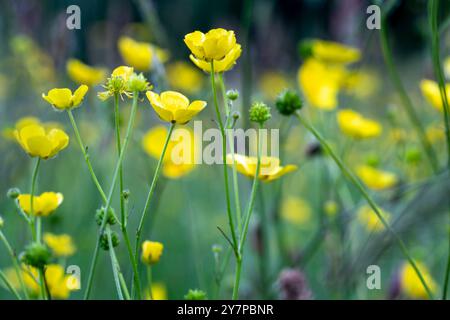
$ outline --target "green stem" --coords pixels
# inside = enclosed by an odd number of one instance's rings
[[[2,280],[3,281],[5,285],[8,289],[18,300],[22,300],[21,296],[19,294],[16,290],[11,284],[8,280],[4,273],[0,269],[0,280]]]
[[[105,207],[105,212],[108,212],[111,204],[112,197],[116,184],[120,167],[123,161],[124,156],[126,152],[133,129],[137,110],[138,92],[133,92],[133,100],[130,117],[128,124],[126,133],[122,149],[118,159],[116,165],[110,189]],[[100,241],[106,225],[108,215],[105,213],[97,236],[96,245],[91,263],[84,299],[86,300],[89,298],[92,287],[93,276],[96,268],[98,258]]]
[[[118,269],[115,262],[115,258],[110,228],[107,225],[106,230],[106,231],[108,242],[108,250],[110,254],[111,264],[115,283],[118,296],[120,300],[124,300],[124,296],[123,295],[120,281],[118,273]]]
[[[153,300],[152,285],[152,272],[151,267],[149,264],[147,267],[147,279],[149,290],[150,301],[151,300]]]
[[[403,241],[392,228],[383,217],[379,208],[373,199],[369,195],[361,183],[348,168],[328,144],[326,141],[316,129],[303,118],[299,112],[295,113],[301,124],[311,133],[312,133],[322,146],[332,158],[341,171],[356,188],[367,202],[391,236],[393,237],[403,254],[415,271],[426,291],[430,299],[433,299],[433,295],[416,264],[409,253]]]

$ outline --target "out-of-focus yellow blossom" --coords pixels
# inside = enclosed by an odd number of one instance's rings
[[[55,256],[60,257],[67,257],[72,255],[76,252],[76,248],[74,244],[70,235],[66,234],[57,235],[50,233],[45,233],[43,237],[44,243],[51,249]]]
[[[300,68],[298,72],[298,81],[301,89],[306,99],[312,106],[325,110],[332,110],[336,108],[338,104],[338,95],[343,83],[346,73],[345,69],[341,66],[333,66],[327,65],[316,59],[308,59]]]
[[[281,72],[273,71],[268,71],[263,74],[260,79],[259,84],[260,90],[267,98],[271,100],[275,100],[280,93],[285,89],[289,88],[289,81],[285,75]]]
[[[325,202],[324,206],[324,210],[328,217],[333,218],[338,213],[339,207],[339,206],[336,201],[330,200],[329,200]]]
[[[45,192],[40,195],[33,196],[33,215],[36,216],[44,217],[48,216],[56,210],[60,205],[63,201],[63,196],[61,193],[49,192]],[[19,205],[24,212],[31,215],[31,194],[21,194],[18,198]]]
[[[37,280],[39,276],[37,270],[31,267],[23,265],[21,267],[20,274],[23,279],[25,285],[28,290],[33,294],[37,294],[39,291],[39,286]],[[20,281],[16,272],[15,268],[11,267],[12,268],[5,269],[4,272],[6,277],[12,286],[12,287],[16,289],[20,289]]]
[[[395,142],[401,142],[406,140],[407,138],[407,133],[404,129],[400,128],[394,128],[389,131],[389,139]]]
[[[264,156],[261,159],[259,178],[261,181],[268,182],[275,180],[288,173],[296,170],[298,166],[292,165],[280,166],[280,158]],[[252,178],[255,176],[257,167],[257,158],[238,154],[234,154],[234,160],[236,164],[236,170],[240,173],[248,177]],[[227,158],[227,163],[229,166],[233,166],[233,155],[228,153]]]
[[[119,38],[118,45],[119,51],[123,59],[126,64],[131,66],[140,71],[147,71],[152,68],[154,55],[159,59],[161,63],[167,62],[168,57],[168,52],[154,46],[149,43],[143,42],[138,42],[131,38],[123,36]]]
[[[344,83],[344,88],[347,93],[356,97],[360,99],[364,99],[371,96],[378,90],[380,83],[378,76],[372,71],[368,70],[349,71]]]
[[[215,72],[217,73],[227,71],[232,68],[241,54],[242,50],[240,44],[237,44],[234,31],[228,31],[221,28],[212,29],[205,34],[199,31],[197,31],[190,33],[185,36],[184,41],[192,53],[189,57],[195,65],[206,72],[211,72],[211,62],[213,62]]]
[[[168,298],[167,290],[166,286],[162,283],[153,283],[151,287],[151,293],[150,295],[150,290],[147,290],[146,295],[146,299],[149,300],[167,300]]]
[[[344,109],[337,112],[337,120],[340,128],[343,133],[351,137],[358,139],[363,139],[376,137],[380,135],[382,131],[382,127],[381,124],[373,120],[367,119],[357,112],[349,109]]]
[[[33,124],[14,131],[14,135],[16,140],[27,153],[32,157],[39,157],[43,159],[53,158],[57,153],[66,148],[69,142],[69,137],[63,130],[54,128],[48,129],[45,128],[41,125],[37,124]]]
[[[142,261],[148,265],[152,265],[158,263],[160,259],[163,252],[163,248],[164,248],[163,244],[159,242],[148,241],[144,241],[142,245]]]
[[[439,85],[434,81],[425,79],[421,81],[420,86],[422,93],[422,94],[429,104],[431,104],[433,107],[442,112],[443,110],[443,103],[440,92]],[[450,104],[450,84],[446,84],[446,91],[447,99]]]
[[[344,64],[350,64],[359,61],[361,57],[361,53],[359,49],[335,42],[316,39],[308,41],[308,45],[311,51],[311,55],[315,58],[327,63]]]
[[[372,232],[379,232],[384,230],[385,228],[383,224],[378,217],[373,209],[370,206],[366,205],[359,208],[357,215],[359,223],[364,226],[367,231]],[[380,212],[387,223],[391,220],[391,214],[385,211],[381,210]]]
[[[191,94],[198,92],[202,88],[204,77],[203,79],[203,74],[190,64],[183,61],[178,61],[180,62],[175,62],[167,66],[166,71],[168,81],[169,85],[175,89]]]
[[[404,262],[400,270],[400,281],[402,292],[407,296],[414,299],[428,299],[428,295],[426,290],[416,272],[409,262]],[[425,282],[430,289],[431,293],[436,294],[438,290],[438,286],[427,268],[424,264],[420,262],[416,262],[416,265],[420,271],[422,275]]]
[[[163,162],[162,172],[165,177],[172,179],[177,179],[190,173],[195,167],[194,156],[195,158],[195,137],[193,131],[188,127],[180,129],[175,129],[174,133],[178,130],[185,130],[189,135],[189,137],[180,134],[180,138],[178,141],[170,140],[168,144]],[[163,150],[164,144],[166,140],[168,132],[167,128],[163,126],[156,126],[148,131],[144,136],[142,140],[142,146],[145,152],[155,159],[159,159]],[[191,154],[185,155],[180,152],[175,155],[173,154],[175,149],[189,152]],[[185,137],[187,137],[189,141],[185,141]],[[174,155],[178,160],[173,159]]]
[[[288,222],[293,224],[300,225],[307,223],[311,219],[311,215],[312,211],[310,205],[304,200],[300,198],[294,197],[288,197],[283,200],[281,207],[281,214],[284,219]]]
[[[79,85],[95,86],[101,83],[105,80],[106,76],[106,69],[100,68],[92,67],[76,59],[69,59],[66,64],[66,70],[70,78]]]
[[[73,94],[71,90],[67,88],[55,88],[50,90],[47,95],[42,94],[42,98],[52,105],[52,106],[58,110],[63,110],[75,108],[79,106],[82,102],[89,88],[85,85],[81,85]]]
[[[364,183],[368,188],[375,190],[382,190],[390,188],[396,185],[398,181],[397,176],[393,173],[388,172],[376,169],[373,167],[365,165],[357,167],[356,172],[359,177]]]
[[[204,109],[207,103],[205,101],[197,100],[190,103],[189,99],[181,93],[173,91],[166,91],[161,93],[160,95],[152,91],[147,91],[146,95],[153,108],[161,119],[164,121],[173,123],[184,124],[190,121],[193,117]]]
[[[430,125],[426,130],[426,135],[430,142],[435,143],[442,141],[445,139],[445,130],[442,126],[438,125]]]

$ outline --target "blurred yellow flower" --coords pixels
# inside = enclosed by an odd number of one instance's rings
[[[63,201],[63,196],[61,193],[49,192],[45,192],[40,195],[33,196],[33,215],[35,216],[44,217],[48,216],[56,210],[60,205]],[[18,198],[19,205],[24,212],[31,215],[31,194],[21,194]]]
[[[280,93],[285,89],[289,88],[289,81],[286,76],[281,72],[273,71],[269,71],[262,74],[260,78],[259,85],[260,89],[264,96],[271,100],[275,100]]]
[[[92,67],[84,63],[77,59],[69,59],[66,64],[66,70],[69,76],[72,80],[78,84],[82,85],[93,86],[97,85],[101,83],[105,80],[106,76],[106,71],[104,68],[100,68]]]
[[[320,40],[310,40],[310,46],[311,53],[314,58],[319,59],[326,63],[349,64],[359,61],[361,57],[361,53],[359,49],[344,45],[336,42]]]
[[[42,125],[36,124],[32,124],[15,130],[14,133],[16,140],[27,153],[32,157],[39,157],[43,159],[53,158],[57,153],[66,148],[69,142],[69,136],[62,130],[53,128],[49,129],[44,128]]]
[[[435,143],[442,141],[445,139],[445,129],[440,125],[430,125],[426,130],[426,135],[430,142]]]
[[[262,181],[267,182],[273,181],[290,172],[297,170],[297,166],[291,165],[281,166],[279,158],[263,156],[261,158],[260,173],[258,178]],[[257,167],[257,158],[238,154],[234,154],[234,159],[236,164],[236,168],[238,172],[248,177],[252,178],[255,176]],[[228,153],[227,158],[227,163],[229,166],[233,166],[233,155]]]
[[[421,81],[420,86],[422,93],[422,94],[429,104],[431,104],[433,107],[442,112],[443,110],[443,104],[438,83],[434,81],[425,79]],[[446,84],[446,91],[447,99],[450,105],[450,84]]]
[[[288,222],[297,225],[301,225],[306,223],[311,220],[312,211],[310,205],[303,199],[296,197],[289,196],[291,197],[286,197],[283,201],[281,205],[281,214],[284,219]]]
[[[154,53],[158,59],[163,63],[168,60],[168,52],[154,46],[149,43],[143,42],[138,42],[131,38],[123,36],[119,38],[118,45],[119,51],[123,59],[126,64],[131,66],[140,71],[147,71],[151,69],[153,64]]]
[[[50,90],[47,95],[42,94],[43,99],[50,103],[52,106],[58,110],[62,110],[71,109],[79,106],[82,102],[89,88],[85,85],[81,85],[73,94],[71,90],[67,88],[55,88]]]
[[[150,294],[150,290],[147,290],[146,297],[147,300],[167,300],[168,298],[167,290],[166,286],[162,283],[153,283],[151,287],[151,296]]]
[[[204,109],[207,103],[204,101],[197,100],[190,103],[189,99],[181,93],[173,91],[167,91],[163,92],[159,95],[152,91],[147,91],[146,95],[153,108],[161,119],[164,121],[173,123],[184,124],[190,121],[193,117]]]
[[[326,201],[323,208],[328,217],[333,218],[338,213],[339,207],[338,203],[337,202],[332,200],[327,200],[329,201]]]
[[[409,262],[404,262],[400,270],[400,282],[403,293],[407,296],[414,299],[428,299],[428,295],[426,290],[416,272]],[[425,265],[419,262],[415,262],[431,292],[436,294],[438,290],[438,286],[432,277],[429,271]]]
[[[180,129],[175,129],[172,138],[177,130],[185,130],[189,134],[189,138],[180,134],[180,138],[177,142],[172,139],[169,141],[163,163],[162,172],[167,178],[176,179],[188,174],[195,168],[194,155],[195,157],[195,137],[193,131],[187,127]],[[144,136],[142,140],[142,147],[147,154],[156,159],[160,158],[168,132],[167,128],[163,126],[156,126],[148,131]],[[178,159],[175,162],[173,158],[173,153],[175,149],[179,149],[190,152],[190,154],[186,156],[186,160],[183,159],[185,155],[180,153],[175,155]],[[189,141],[184,141],[186,137]]]
[[[382,127],[380,123],[363,117],[362,115],[355,111],[348,109],[343,109],[337,112],[337,120],[340,128],[343,133],[353,138],[359,139],[363,139],[377,137],[382,133]]]
[[[357,167],[356,172],[359,177],[364,183],[368,188],[375,190],[382,190],[390,188],[396,185],[398,181],[397,176],[393,173],[388,172],[376,169],[373,167],[365,165]]]
[[[365,227],[367,231],[372,232],[379,232],[384,230],[385,228],[383,224],[378,217],[373,209],[369,205],[364,205],[358,210],[357,214],[358,222]],[[385,211],[381,210],[380,211],[383,217],[388,224],[391,219],[391,214]]]
[[[344,86],[345,91],[349,94],[354,96],[360,99],[365,99],[373,95],[378,89],[380,85],[380,81],[376,73],[370,70],[359,70],[357,71],[350,71],[345,79]]]
[[[203,74],[190,64],[182,61],[178,61],[180,62],[175,62],[167,66],[166,71],[167,75],[167,79],[170,86],[178,90],[191,94],[198,92],[202,88],[203,82]]]
[[[46,267],[45,272],[45,276],[48,287],[52,298],[59,299],[68,299],[70,295],[72,288],[68,283],[73,281],[73,276],[69,275],[66,275],[63,266],[55,264],[51,264]]]
[[[160,259],[163,252],[163,244],[159,242],[148,241],[144,241],[142,245],[142,261],[148,265],[152,265],[158,263]]]
[[[218,73],[227,71],[233,67],[242,52],[241,45],[236,43],[236,39],[234,31],[228,31],[219,27],[218,29],[212,29],[205,34],[199,31],[197,31],[190,33],[185,36],[184,41],[192,53],[189,57],[195,65],[206,72],[211,72],[211,61],[214,65],[214,71]]]
[[[44,243],[51,249],[55,256],[60,257],[67,257],[72,255],[76,252],[76,248],[74,244],[70,235],[66,234],[57,235],[50,233],[45,233],[43,237]]]
[[[338,104],[338,95],[343,83],[346,73],[344,68],[340,66],[329,66],[316,59],[308,59],[300,68],[298,72],[298,81],[301,89],[306,99],[312,106],[325,110],[332,110],[336,108]]]

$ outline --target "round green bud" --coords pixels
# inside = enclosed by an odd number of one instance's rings
[[[380,162],[380,157],[376,154],[369,154],[366,158],[366,164],[370,166],[375,167],[379,166]]]
[[[206,300],[207,298],[207,296],[205,292],[201,290],[195,289],[189,289],[188,293],[184,296],[185,300]]]
[[[128,81],[128,89],[131,91],[136,92],[140,92],[145,91],[149,88],[149,84],[143,74],[141,72],[138,76],[135,72],[130,77]]]
[[[123,191],[122,195],[125,200],[127,200],[129,198],[130,194],[130,190],[128,189],[127,189]]]
[[[411,164],[416,164],[420,162],[422,158],[422,155],[421,150],[415,147],[412,147],[406,151],[405,157],[406,161],[407,162]]]
[[[99,209],[97,209],[95,217],[97,225],[101,227],[102,223],[106,209],[103,207]],[[106,223],[110,225],[115,225],[117,222],[115,217],[114,210],[110,207],[108,211],[107,219]]]
[[[291,90],[287,89],[280,93],[276,100],[276,107],[280,114],[287,116],[291,115],[298,110],[299,110],[303,107],[303,103],[299,95],[293,90]]]
[[[46,265],[48,264],[51,258],[51,253],[47,247],[41,243],[33,242],[26,247],[24,252],[20,255],[20,260],[27,265],[34,267],[38,269],[42,269]]]
[[[226,91],[226,95],[229,100],[234,101],[238,99],[239,97],[239,92],[237,90],[233,89]]]
[[[107,251],[109,250],[109,246],[108,235],[105,233],[103,233],[100,239],[100,246],[103,250]],[[114,248],[118,246],[120,242],[119,237],[117,233],[113,231],[111,231],[111,240],[113,247]]]
[[[240,113],[237,111],[233,111],[232,116],[232,117],[234,120],[238,120],[240,117]]]
[[[250,121],[259,123],[261,125],[271,118],[270,107],[268,107],[265,103],[259,102],[254,102],[249,111],[250,115],[249,114]]]
[[[7,197],[11,198],[12,199],[16,199],[20,194],[20,190],[17,188],[10,188],[7,192]]]

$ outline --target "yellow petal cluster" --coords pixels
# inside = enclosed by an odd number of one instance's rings
[[[368,119],[363,116],[357,112],[349,109],[342,109],[337,114],[337,120],[341,131],[348,136],[358,139],[364,139],[378,137],[382,131],[382,127],[380,123],[376,121]]]
[[[434,81],[425,79],[421,81],[420,86],[422,94],[429,104],[430,104],[435,108],[440,111],[443,112],[443,103],[440,92],[439,85]],[[446,84],[446,91],[447,99],[450,105],[450,84]]]
[[[158,263],[160,259],[163,252],[163,244],[159,242],[148,241],[144,241],[142,245],[142,257],[141,257],[143,262],[149,265],[152,265]]]
[[[69,137],[63,130],[54,128],[46,128],[39,124],[31,124],[15,130],[14,133],[16,140],[27,153],[32,157],[39,157],[43,159],[53,158],[58,152],[66,148],[69,142]]]
[[[428,295],[426,290],[416,272],[410,263],[405,262],[402,266],[400,270],[400,282],[402,291],[407,297],[415,299],[428,299]],[[435,294],[438,290],[438,286],[427,268],[424,264],[420,262],[415,262],[431,292]]]
[[[160,95],[152,91],[147,91],[146,95],[153,108],[161,119],[164,121],[173,123],[184,124],[190,121],[193,117],[204,109],[207,103],[204,101],[197,100],[190,103],[189,99],[181,93],[174,91],[166,91],[161,93]]]
[[[132,38],[123,36],[119,38],[118,45],[119,51],[123,59],[126,64],[133,67],[137,70],[142,71],[147,71],[152,68],[154,55],[161,61],[159,62],[165,62],[168,58],[168,54],[166,51],[151,45],[150,43],[136,41]]]
[[[357,218],[361,225],[363,225],[368,232],[379,232],[384,230],[385,228],[383,224],[378,217],[374,210],[370,206],[366,205],[360,208],[357,213]],[[388,224],[391,219],[391,214],[385,211],[381,210],[381,214]]]
[[[82,85],[93,86],[97,85],[101,83],[105,80],[106,76],[106,71],[104,68],[100,68],[92,67],[84,63],[77,59],[69,59],[66,64],[66,70],[68,75],[72,80],[78,84]]]
[[[72,255],[76,252],[76,248],[74,244],[70,235],[66,234],[57,235],[50,233],[45,233],[43,237],[44,243],[51,249],[55,256],[60,257],[67,257]]]
[[[214,71],[218,73],[227,71],[232,68],[241,54],[242,50],[240,44],[237,44],[234,31],[229,31],[222,28],[218,28],[216,29],[212,29],[205,34],[199,31],[197,31],[187,34],[184,39],[185,44],[187,45],[191,52],[190,58],[195,65],[206,72],[211,72],[211,61],[214,66]]]
[[[296,170],[298,166],[292,165],[280,166],[280,158],[264,156],[261,158],[260,173],[258,178],[262,181],[269,182],[275,180],[288,173]],[[248,177],[252,178],[256,175],[257,163],[257,158],[238,154],[234,154],[234,162],[236,165],[236,170],[240,173]],[[228,153],[227,158],[227,164],[233,167],[233,155]]]
[[[42,94],[43,99],[45,100],[58,110],[65,110],[74,108],[79,106],[82,102],[89,88],[85,85],[81,85],[73,94],[71,90],[67,88],[55,88],[50,90],[47,95]]]
[[[21,208],[24,212],[28,214],[32,214],[35,216],[44,217],[48,216],[56,210],[60,205],[63,201],[63,196],[61,193],[49,192],[45,192],[40,195],[33,196],[33,205],[31,206],[31,194],[21,194],[18,198],[18,202]]]
[[[180,62],[175,62],[167,66],[166,70],[167,78],[169,85],[173,88],[191,94],[198,92],[202,88],[204,80],[204,75],[194,67],[192,65],[182,61],[178,61]]]
[[[364,165],[357,167],[356,172],[358,176],[368,188],[375,190],[382,190],[390,188],[396,185],[398,181],[397,176],[393,173],[379,170],[371,166]]]

